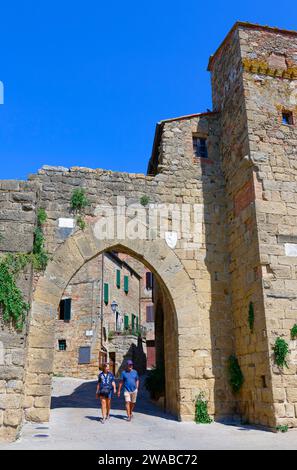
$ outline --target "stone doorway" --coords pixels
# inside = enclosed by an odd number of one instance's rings
[[[35,290],[31,310],[27,349],[27,361],[25,385],[25,415],[28,420],[40,422],[49,420],[51,393],[51,379],[53,371],[53,366],[55,342],[55,317],[63,292],[71,279],[85,263],[107,250],[118,250],[134,257],[148,267],[157,279],[164,304],[164,311],[166,315],[164,338],[164,358],[166,374],[166,409],[179,419],[193,419],[194,404],[192,398],[191,388],[195,387],[194,379],[190,382],[186,380],[187,376],[180,367],[186,349],[190,351],[191,345],[187,339],[192,340],[191,327],[193,327],[193,311],[198,312],[198,305],[193,290],[192,283],[180,260],[162,239],[150,241],[146,240],[99,240],[94,236],[94,232],[91,226],[83,232],[77,232],[66,240],[55,253],[44,274],[40,279]],[[184,397],[181,400],[181,390]],[[184,393],[188,386],[188,393]]]

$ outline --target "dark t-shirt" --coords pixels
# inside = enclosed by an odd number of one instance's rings
[[[121,379],[123,382],[124,391],[131,392],[136,392],[134,391],[138,388],[137,387],[136,381],[139,380],[139,376],[137,371],[133,369],[130,371],[123,371],[121,375]]]
[[[112,373],[110,372],[107,374],[103,374],[105,373],[101,372],[98,377],[98,381],[101,390],[104,385],[108,385],[110,388],[111,391],[112,389],[112,383],[115,382],[115,379]]]

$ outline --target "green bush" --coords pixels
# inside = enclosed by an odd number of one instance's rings
[[[297,325],[296,322],[290,331],[291,335],[291,339],[296,339],[297,335]]]
[[[203,392],[202,393],[201,391],[196,400],[195,407],[195,421],[198,425],[199,423],[204,424],[209,424],[213,421],[211,417],[209,416],[208,411],[208,403],[205,399]]]
[[[280,425],[276,426],[276,428],[277,432],[281,432],[284,433],[288,431],[288,425]]]
[[[85,189],[81,188],[78,188],[73,191],[71,198],[71,209],[75,212],[77,213],[81,211],[89,205],[89,201],[86,195]]]
[[[147,195],[143,195],[140,199],[140,204],[144,206],[147,206],[149,202],[149,197]]]
[[[90,203],[86,195],[85,189],[83,188],[78,188],[73,191],[71,198],[71,210],[77,215],[76,220],[77,225],[81,230],[85,230],[86,226],[86,223],[82,215],[83,210],[87,207]]]
[[[157,367],[149,371],[145,381],[145,386],[146,388],[149,392],[152,399],[158,399],[165,394],[165,371],[163,367]]]
[[[76,220],[78,226],[81,230],[85,230],[86,227],[86,223],[82,216],[78,216]]]

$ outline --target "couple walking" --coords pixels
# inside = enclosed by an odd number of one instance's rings
[[[124,393],[127,416],[127,421],[131,421],[133,415],[133,411],[136,403],[139,386],[139,376],[136,370],[134,370],[133,362],[129,359],[127,362],[126,370],[122,372],[117,395],[119,398],[123,387]],[[109,364],[105,363],[103,366],[103,371],[99,374],[96,394],[96,398],[100,398],[102,413],[102,425],[110,418],[111,401],[112,397],[112,392],[117,393],[115,378],[109,369]]]

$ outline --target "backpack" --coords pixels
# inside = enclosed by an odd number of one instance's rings
[[[111,382],[111,374],[109,373],[105,376],[103,372],[101,372],[100,376],[99,374],[100,386],[100,395],[106,398],[108,398],[110,393],[112,389]],[[102,376],[102,381],[101,379]]]

